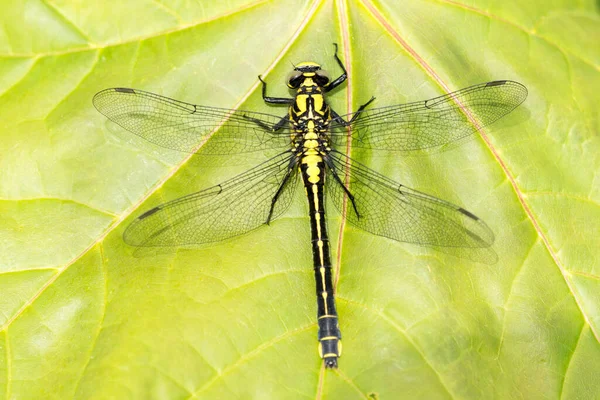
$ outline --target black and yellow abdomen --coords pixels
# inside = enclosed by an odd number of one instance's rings
[[[306,189],[310,215],[313,261],[316,284],[318,328],[319,352],[327,367],[333,368],[337,366],[337,358],[341,356],[341,335],[338,324],[338,319],[335,304],[329,244],[325,219],[324,200],[324,192],[325,166],[320,155],[309,154],[304,156],[301,163],[301,170],[304,183]]]

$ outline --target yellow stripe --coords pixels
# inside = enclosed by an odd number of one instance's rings
[[[301,114],[305,112],[307,108],[307,103],[308,95],[296,95],[296,102],[295,100],[296,105],[300,112],[296,112],[296,114]]]
[[[323,107],[324,99],[322,95],[321,95],[316,94],[311,97],[314,99],[314,108],[316,112],[322,115],[323,115],[322,109]]]
[[[312,188],[314,199],[316,213],[315,216],[317,227],[317,237],[322,244],[321,236],[320,215],[319,211],[318,190],[318,186],[313,184]],[[322,281],[322,286],[325,290],[326,286],[325,273],[323,247],[318,245],[319,249],[320,265],[320,269],[319,269]],[[327,301],[327,292],[323,291],[322,296],[324,300],[325,314],[329,314],[328,310]]]
[[[294,66],[295,68],[308,67],[320,67],[320,65],[314,62],[308,61],[304,62],[302,62]]]
[[[327,292],[325,291],[324,290],[321,294],[323,298],[324,301],[325,313],[327,315],[329,314],[328,310],[327,299]],[[325,269],[322,265],[320,268],[320,272],[322,281],[322,285],[325,290]]]

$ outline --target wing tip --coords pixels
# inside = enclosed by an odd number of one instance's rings
[[[162,208],[159,206],[157,206],[145,212],[138,217],[136,218],[138,219],[135,220],[140,221],[146,218],[159,211]]]
[[[116,92],[121,93],[135,94],[136,92],[135,90],[131,88],[115,87],[114,89],[113,87],[112,91]]]
[[[472,219],[476,221],[480,221],[480,219],[472,213],[465,209],[461,207],[457,209],[459,210],[458,211]]]
[[[148,239],[141,240],[136,234],[136,227],[145,219],[156,213],[162,209],[160,205],[145,212],[136,218],[125,230],[123,234],[123,241],[127,244],[131,246],[140,247],[148,246]]]
[[[484,221],[469,211],[461,207],[456,210],[467,217],[477,223],[478,231],[471,229],[467,229],[467,234],[476,241],[479,245],[474,247],[488,247],[492,245],[495,240],[495,236],[492,230],[486,225]]]
[[[500,86],[505,85],[505,84],[510,81],[504,80],[498,80],[494,81],[488,82],[486,84],[486,87]]]
[[[527,98],[528,94],[528,90],[526,86],[518,82],[510,80],[497,80],[495,81],[487,82],[484,87],[506,86],[504,85],[511,86],[516,89],[520,90],[520,95],[518,101],[515,107],[519,105]]]
[[[102,103],[101,98],[105,95],[111,93],[119,93],[136,94],[135,89],[126,88],[122,88],[110,88],[104,89],[98,92],[94,95],[92,99],[92,103],[99,113],[106,115],[103,109],[106,109]]]
[[[96,93],[93,97],[92,103],[93,102],[96,106],[96,100],[104,95],[104,94],[109,93],[118,93],[133,94],[137,94],[136,90],[131,88],[117,87],[113,88],[107,88],[100,91]]]

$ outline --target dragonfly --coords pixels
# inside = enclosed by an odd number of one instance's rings
[[[125,230],[123,238],[127,244],[140,247],[188,246],[220,241],[244,234],[271,222],[283,214],[290,205],[301,179],[307,195],[317,302],[318,351],[327,368],[337,368],[342,351],[341,334],[335,302],[329,239],[327,229],[325,207],[326,194],[348,222],[365,231],[397,241],[429,246],[471,249],[487,248],[493,244],[494,234],[484,221],[466,209],[405,186],[351,158],[341,148],[350,139],[352,147],[405,153],[440,148],[468,137],[511,112],[527,98],[527,89],[519,82],[500,80],[480,84],[427,100],[369,109],[374,97],[349,114],[340,115],[328,105],[325,95],[346,81],[347,72],[335,45],[334,60],[343,72],[333,80],[316,62],[303,62],[295,65],[287,79],[287,86],[295,94],[289,98],[267,96],[267,82],[259,75],[264,103],[287,107],[287,114],[283,115],[192,104],[136,89],[118,87],[102,90],[94,96],[93,103],[99,112],[123,128],[158,146],[199,155],[227,155],[257,152],[270,153],[267,160],[246,171],[219,184],[159,205],[139,215]]]

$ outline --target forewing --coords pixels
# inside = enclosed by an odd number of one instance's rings
[[[527,96],[527,89],[519,83],[507,80],[490,82],[473,86],[428,100],[373,109],[362,111],[352,125],[353,146],[367,148],[406,152],[434,148],[456,142],[477,132],[477,126],[483,127],[491,124],[509,113],[524,101]],[[338,121],[333,120],[331,124],[332,142],[339,144],[347,134],[346,128]],[[355,113],[342,116],[346,120],[351,120]]]
[[[281,117],[267,114],[202,106],[187,103],[136,89],[122,88],[110,88],[97,93],[92,100],[97,110],[125,129],[159,146],[184,152],[196,152],[202,144],[203,154],[232,154],[269,149],[279,149],[283,151],[289,144],[289,127],[287,123],[275,133],[269,129],[280,121]],[[216,135],[207,141],[212,134]]]
[[[350,199],[347,199],[345,216],[350,223],[368,232],[402,242],[444,247],[482,248],[490,246],[494,240],[494,234],[483,221],[471,213],[460,207],[417,191],[395,182],[334,150],[326,158],[331,173],[337,175],[343,183],[349,173],[349,183],[347,187],[354,198],[355,210]],[[332,176],[328,176],[326,183],[328,193],[339,210],[343,213],[345,192],[341,184]]]
[[[223,183],[160,205],[146,212],[133,221],[127,228],[124,234],[125,243],[135,246],[175,246],[199,244],[218,241],[240,235],[259,227],[266,222],[271,208],[272,200],[285,181],[273,211],[272,220],[280,215],[290,206],[297,183],[298,174],[294,155],[288,151]]]

